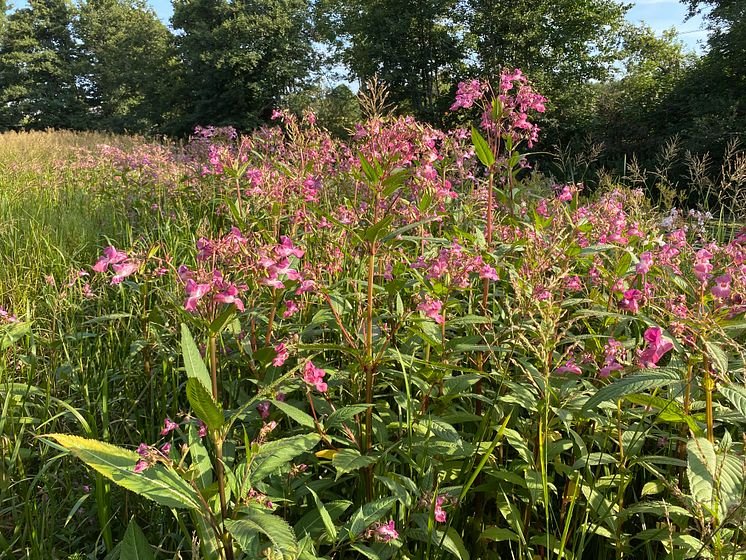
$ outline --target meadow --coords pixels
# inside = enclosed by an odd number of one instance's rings
[[[364,118],[343,142],[316,125],[313,113],[274,112],[274,125],[242,136],[229,127],[199,127],[185,143],[89,133],[43,132],[2,134],[0,146],[0,557],[41,559],[256,558],[287,559],[746,559],[746,228],[735,211],[740,199],[720,189],[720,213],[666,207],[663,180],[654,193],[629,180],[609,179],[592,191],[579,182],[559,183],[531,167],[544,100],[516,70],[504,73],[494,90],[478,80],[461,83],[452,109],[477,125],[445,131],[384,111],[384,95],[367,99]]]

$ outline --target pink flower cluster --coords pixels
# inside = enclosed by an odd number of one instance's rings
[[[133,274],[139,270],[142,264],[139,260],[130,258],[125,252],[119,251],[113,246],[108,246],[104,251],[102,255],[93,266],[92,270],[103,274],[110,266],[114,273],[115,273],[111,280],[112,285],[120,283],[127,277]]]
[[[318,392],[325,393],[328,389],[328,385],[323,379],[327,373],[322,369],[317,367],[310,361],[306,363],[304,368],[303,379],[308,384],[315,387]]]
[[[214,304],[234,305],[238,311],[245,311],[245,306],[239,295],[248,288],[244,285],[238,285],[224,280],[223,275],[220,271],[214,269],[209,276],[203,272],[194,272],[184,265],[181,265],[178,270],[179,277],[184,284],[186,296],[184,303],[184,309],[192,313],[196,312],[200,301],[207,295],[211,294],[210,301]]]
[[[650,327],[645,332],[643,337],[647,344],[646,348],[640,352],[639,357],[640,366],[644,368],[651,368],[655,367],[661,358],[673,348],[673,343],[663,337],[661,327]]]

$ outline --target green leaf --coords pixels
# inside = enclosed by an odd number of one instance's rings
[[[743,418],[746,420],[746,389],[742,386],[729,383],[720,388],[720,392]]]
[[[329,415],[324,424],[327,429],[341,425],[348,421],[352,420],[355,416],[366,411],[373,404],[361,404],[359,405],[352,405],[343,407],[336,410]]]
[[[366,467],[375,463],[379,458],[366,455],[361,455],[360,452],[354,449],[343,449],[336,453],[331,461],[337,472],[337,480],[344,474]]]
[[[311,488],[308,488],[314,499],[317,509],[322,520],[331,544],[335,542],[337,538],[337,530],[329,513],[326,508],[317,495]]]
[[[495,157],[488,143],[477,129],[476,127],[472,126],[471,135],[473,144],[475,148],[475,152],[482,164],[489,168],[495,163]]]
[[[363,233],[363,238],[369,242],[373,242],[385,235],[386,231],[393,221],[394,215],[389,214],[374,224],[368,227]]]
[[[422,542],[429,542],[433,545],[442,549],[454,556],[460,560],[469,560],[470,556],[465,546],[461,537],[454,528],[450,528],[445,532],[438,530],[434,530],[429,533],[424,529],[409,529],[406,534],[409,537]]]
[[[284,413],[290,418],[302,426],[314,429],[315,427],[315,421],[312,417],[298,408],[282,401],[273,400],[271,403]]]
[[[377,183],[380,177],[379,173],[377,171],[365,157],[363,154],[359,154],[359,160],[363,171],[366,177],[371,184]]]
[[[3,351],[11,347],[25,336],[31,333],[31,322],[16,322],[18,323],[13,323],[8,327],[5,328],[0,339],[0,351]]]
[[[717,457],[713,445],[705,438],[697,438],[690,440],[687,444],[687,455],[688,459],[687,468],[687,475],[689,480],[691,496],[698,502],[703,503],[710,504],[712,497],[715,483],[714,474],[717,464]]]
[[[584,411],[590,410],[607,401],[616,401],[625,396],[640,393],[650,389],[663,387],[679,381],[682,376],[678,370],[671,368],[657,368],[655,369],[646,369],[634,374],[619,379],[601,388],[587,400],[583,407]]]
[[[183,322],[181,326],[182,332],[181,341],[183,357],[186,371],[188,378],[195,378],[199,380],[208,393],[212,394],[212,385],[210,375],[205,365],[198,348],[187,326]]]
[[[294,436],[266,443],[262,445],[253,458],[250,471],[250,479],[253,486],[283,466],[288,466],[291,461],[303,453],[310,451],[320,440],[320,435],[310,434]]]
[[[503,541],[507,540],[516,541],[520,541],[520,537],[515,533],[509,529],[506,528],[490,527],[481,532],[479,539],[495,541]]]
[[[363,532],[373,523],[381,519],[384,515],[389,513],[396,501],[395,497],[386,497],[367,503],[355,512],[346,526],[351,537],[355,537]]]
[[[162,464],[156,465],[140,473],[134,473],[134,467],[140,456],[135,452],[103,442],[64,434],[49,434],[44,436],[54,440],[93,469],[120,486],[169,508],[182,508],[201,509],[203,506],[196,491],[172,469]]]
[[[255,508],[247,507],[240,510],[243,515],[240,519],[225,519],[225,526],[234,538],[242,548],[249,548],[252,537],[258,533],[265,535],[272,544],[273,552],[278,552],[282,554],[282,558],[288,560],[296,558],[298,554],[298,544],[295,536],[289,524],[281,518],[267,511],[263,511]]]
[[[154,555],[150,546],[143,532],[133,518],[129,523],[120,547],[120,560],[154,560]]]
[[[224,416],[222,411],[214,401],[211,395],[205,388],[197,378],[191,378],[187,380],[186,392],[188,400],[192,409],[198,418],[204,422],[210,430],[217,430],[221,428],[224,422]]]
[[[728,357],[725,351],[717,344],[709,340],[705,340],[705,346],[712,363],[718,373],[724,375],[728,373]]]

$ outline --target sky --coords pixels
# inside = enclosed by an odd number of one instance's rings
[[[634,23],[644,22],[654,29],[658,34],[667,28],[675,27],[679,34],[680,39],[684,42],[688,50],[692,50],[701,53],[706,39],[706,31],[702,29],[702,16],[697,16],[685,22],[687,7],[678,0],[638,0],[627,13],[627,19]],[[173,11],[170,0],[148,0],[163,21],[168,24]]]

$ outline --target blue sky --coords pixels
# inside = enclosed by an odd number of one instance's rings
[[[657,32],[673,27],[678,31],[679,37],[685,44],[687,48],[698,52],[702,52],[702,45],[706,42],[707,34],[703,28],[703,19],[698,15],[684,23],[687,11],[686,6],[677,0],[638,0],[627,14],[627,19],[635,23],[645,22]]]
[[[644,22],[651,26],[656,32],[660,32],[668,28],[675,27],[679,33],[681,39],[689,49],[701,52],[702,46],[706,40],[706,33],[702,28],[702,19],[699,15],[685,22],[686,12],[686,6],[677,0],[638,0],[628,12],[627,17],[630,21],[635,23]],[[172,13],[171,0],[149,0],[161,19],[167,23]]]

